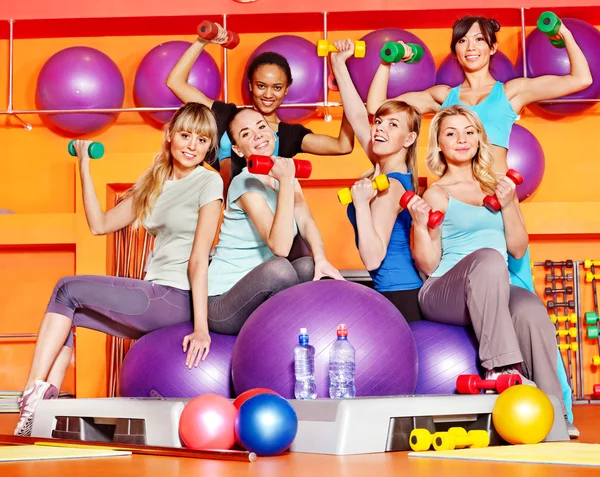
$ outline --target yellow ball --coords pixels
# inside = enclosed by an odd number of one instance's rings
[[[554,409],[549,397],[540,389],[526,385],[518,385],[509,388],[500,394],[494,406],[492,413],[493,425],[501,437],[511,444],[533,444],[541,442],[548,434],[552,427],[554,419]]]

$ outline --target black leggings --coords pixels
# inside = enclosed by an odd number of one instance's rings
[[[423,319],[418,300],[420,288],[410,290],[405,290],[382,292],[380,293],[393,303],[403,316],[408,323]]]
[[[295,285],[312,280],[314,276],[314,262],[311,256],[305,256],[290,262],[287,258],[275,257],[263,263],[251,271],[236,283],[232,288],[222,295],[208,297],[208,322],[210,330],[217,333],[231,335],[237,335],[248,318],[267,299],[281,291]]]

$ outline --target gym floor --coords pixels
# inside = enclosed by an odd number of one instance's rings
[[[435,459],[408,459],[408,452],[397,452],[343,457],[311,454],[291,453],[276,457],[259,458],[253,463],[133,455],[126,457],[16,463],[0,463],[0,475],[13,477],[28,476],[58,477],[63,475],[92,477],[99,476],[105,477],[158,476],[164,477],[191,476],[249,476],[272,477],[308,475],[312,477],[328,476],[361,477],[372,475],[380,477],[397,476],[401,471],[403,476],[426,476],[463,477],[467,473],[478,476],[546,477],[566,477],[600,475],[600,469],[581,466],[471,462]],[[597,424],[600,420],[600,405],[576,405],[574,409],[575,423],[581,432],[581,438],[574,442],[589,443],[600,443],[600,430]],[[11,434],[17,421],[17,414],[0,414],[0,434]]]

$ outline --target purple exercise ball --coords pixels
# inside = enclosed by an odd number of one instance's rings
[[[453,55],[449,54],[442,62],[438,69],[436,77],[436,85],[447,85],[453,87],[457,86],[463,83],[465,79],[465,75],[463,70],[459,63]],[[490,57],[490,73],[493,78],[500,82],[504,83],[517,77],[517,73],[513,65],[508,57],[499,51]]]
[[[104,53],[94,48],[79,46],[67,48],[58,52],[48,59],[42,68],[38,77],[36,91],[36,101],[41,109],[54,110],[122,108],[124,98],[124,80],[116,64]],[[47,114],[47,120],[60,129],[76,135],[98,131],[116,119],[118,113],[73,113],[69,114]]]
[[[404,30],[395,28],[387,28],[373,31],[360,39],[366,42],[366,54],[364,58],[350,58],[347,62],[350,75],[357,90],[363,101],[366,101],[369,89],[375,74],[381,62],[380,51],[384,43],[388,41],[402,41],[409,43],[420,44],[424,50],[424,55],[418,63],[408,63],[400,62],[391,64],[387,95],[389,99],[408,92],[423,91],[435,85],[436,70],[433,56],[423,41],[413,34]]]
[[[480,375],[481,370],[479,365],[478,348],[478,343],[471,327],[454,326],[423,320],[410,323],[418,354],[418,376],[415,394],[456,394],[456,377],[463,374],[473,374]]]
[[[523,177],[524,183],[517,187],[516,190],[519,201],[523,201],[535,192],[541,183],[545,172],[545,156],[541,145],[535,136],[528,130],[520,125],[514,124],[511,132],[507,157],[508,168],[517,170]]]
[[[193,325],[190,321],[156,330],[145,335],[134,343],[126,355],[122,365],[120,383],[120,396],[127,397],[194,398],[200,395],[213,393],[228,398],[233,397],[231,382],[231,358],[236,337],[232,336],[210,333],[211,339],[210,351],[205,361],[201,361],[198,367],[187,368],[185,364],[187,354],[182,351],[183,337],[193,332]]]
[[[249,58],[244,69],[242,80],[242,94],[246,104],[251,104],[251,97],[247,75],[248,68],[255,57],[266,52],[272,52],[280,54],[288,61],[291,71],[293,81],[282,104],[313,103],[323,101],[323,59],[318,57],[316,44],[300,36],[290,35],[280,35],[269,39],[258,46]],[[313,107],[305,108],[279,108],[276,112],[279,119],[284,122],[297,122],[312,116],[317,110]]]
[[[178,107],[183,104],[167,86],[166,81],[169,74],[177,62],[191,44],[185,41],[170,41],[161,44],[149,51],[141,61],[136,72],[134,84],[134,98],[137,105],[141,107]],[[192,67],[187,82],[202,92],[210,99],[217,100],[221,92],[222,82],[220,72],[215,60],[206,51],[202,51]],[[168,123],[175,111],[146,112],[153,120],[161,124]]]
[[[258,307],[243,326],[234,347],[232,366],[232,375],[235,392],[239,394],[253,388],[268,388],[287,398],[294,398],[294,347],[298,342],[300,328],[307,328],[311,344],[315,347],[315,380],[318,398],[329,398],[329,381],[328,368],[330,347],[337,339],[336,331],[338,324],[345,323],[348,328],[348,338],[356,351],[356,396],[377,396],[413,394],[417,380],[417,351],[409,326],[402,315],[393,304],[379,293],[363,285],[346,281],[324,280],[303,283],[281,291]]]
[[[526,40],[527,56],[527,76],[531,78],[546,75],[554,75],[562,76],[570,74],[570,63],[566,48],[556,48],[552,46],[547,36],[536,28],[528,36]],[[593,78],[593,84],[582,91],[556,99],[600,99],[600,33],[595,26],[581,20],[569,18],[565,18],[561,21],[571,32],[586,58]],[[580,113],[594,106],[596,103],[545,103],[535,105],[545,112],[556,115],[568,115]],[[523,76],[522,52],[517,61],[517,70],[520,76]]]

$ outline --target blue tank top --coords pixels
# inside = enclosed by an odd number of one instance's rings
[[[218,159],[218,162],[221,162],[223,159],[231,157],[231,152],[232,144],[229,137],[226,131],[222,136],[220,140]],[[273,155],[278,156],[279,152],[279,138],[278,131],[274,133],[276,141],[275,149]]]
[[[369,272],[374,284],[374,288],[379,292],[405,290],[412,290],[422,286],[422,281],[416,269],[410,247],[410,235],[412,224],[412,219],[408,210],[403,210],[397,217],[395,221],[385,257],[378,268]],[[413,190],[410,173],[406,174],[397,172],[387,174],[388,178],[392,178],[398,180],[406,190]],[[356,212],[354,204],[350,203],[347,209],[347,215],[354,229],[356,244],[358,248],[358,230],[356,224]]]
[[[448,196],[449,200],[442,227],[441,243],[442,255],[439,265],[430,277],[438,277],[443,275],[466,256],[482,248],[491,248],[497,250],[507,261],[507,248],[504,230],[504,223],[501,213],[492,213],[484,207],[471,205],[453,198],[444,190]]]
[[[467,107],[476,113],[480,119],[489,138],[491,144],[508,149],[509,139],[513,124],[518,117],[511,105],[504,91],[503,83],[497,81],[488,96],[480,103],[474,106],[465,104],[460,101],[460,85],[451,89],[447,97],[443,103],[442,108],[447,106],[460,105]]]

